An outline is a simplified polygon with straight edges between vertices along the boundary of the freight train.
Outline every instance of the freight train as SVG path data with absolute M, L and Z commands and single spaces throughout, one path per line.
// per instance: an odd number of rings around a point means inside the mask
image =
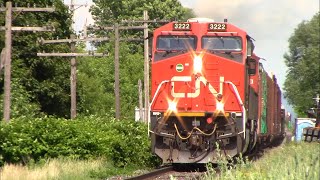
M 272 144 L 276 140 L 281 140 L 284 136 L 284 118 L 281 107 L 281 92 L 274 75 L 268 75 L 260 62 L 260 58 L 254 53 L 254 40 L 243 30 L 226 21 L 218 23 L 206 18 L 193 18 L 185 22 L 171 22 L 154 30 L 152 46 L 151 79 L 150 125 L 148 130 L 151 137 L 152 151 L 162 159 L 164 163 L 202 163 L 215 162 L 219 151 L 229 157 L 252 152 L 258 147 Z

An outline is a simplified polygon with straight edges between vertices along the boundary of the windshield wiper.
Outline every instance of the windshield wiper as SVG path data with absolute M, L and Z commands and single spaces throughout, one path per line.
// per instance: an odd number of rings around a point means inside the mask
M 231 51 L 229 52 L 223 52 L 228 55 L 232 58 L 234 58 L 234 57 Z
M 168 54 L 180 52 L 185 52 L 186 50 L 187 49 L 182 49 L 180 50 L 166 50 L 162 57 L 166 57 Z
M 217 53 L 216 52 L 216 50 L 209 49 L 205 50 L 213 54 Z
M 208 49 L 205 51 L 211 52 L 209 53 L 215 54 L 220 53 L 221 54 L 225 54 L 231 57 L 231 58 L 235 58 L 233 54 L 234 53 L 238 53 L 234 51 L 219 50 Z

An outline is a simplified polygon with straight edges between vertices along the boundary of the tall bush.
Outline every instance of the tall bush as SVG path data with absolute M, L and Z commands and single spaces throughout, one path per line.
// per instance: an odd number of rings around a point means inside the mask
M 51 117 L 32 119 L 24 118 L 14 119 L 9 123 L 0 123 L 0 165 L 6 163 L 27 163 L 31 160 L 36 162 L 43 159 L 62 157 L 81 159 L 97 158 L 104 157 L 113 162 L 115 166 L 122 167 L 133 164 L 142 165 L 151 165 L 156 162 L 150 151 L 150 145 L 145 124 L 139 123 L 129 120 L 118 121 L 110 117 L 100 118 L 92 117 L 85 117 L 74 120 L 58 119 Z

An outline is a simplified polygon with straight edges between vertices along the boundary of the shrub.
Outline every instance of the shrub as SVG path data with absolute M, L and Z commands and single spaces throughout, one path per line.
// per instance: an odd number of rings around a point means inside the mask
M 144 165 L 154 165 L 157 159 L 151 155 L 150 146 L 150 142 L 147 136 L 147 129 L 145 124 L 139 123 L 129 120 L 122 120 L 118 121 L 113 118 L 107 117 L 103 118 L 90 116 L 92 117 L 83 117 L 73 120 L 60 119 L 49 117 L 35 119 L 21 118 L 12 120 L 8 123 L 0 122 L 0 166 L 6 162 L 11 163 L 21 163 L 26 164 L 31 160 L 37 162 L 43 159 L 62 157 L 81 159 L 85 159 L 103 157 L 113 161 L 114 165 L 121 167 L 131 164 Z

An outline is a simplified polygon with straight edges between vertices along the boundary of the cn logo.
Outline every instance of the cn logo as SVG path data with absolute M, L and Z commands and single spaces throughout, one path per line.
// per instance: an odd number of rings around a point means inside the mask
M 191 76 L 173 76 L 171 80 L 171 87 L 172 85 L 171 95 L 175 98 L 186 98 L 184 97 L 191 98 L 195 98 L 199 96 L 200 94 L 200 83 L 203 83 L 206 87 L 207 85 L 209 90 L 215 97 L 218 94 L 222 94 L 223 90 L 224 77 L 220 77 L 220 84 L 219 93 L 218 93 L 216 89 L 215 90 L 211 84 L 207 82 L 206 78 L 202 76 L 198 77 L 195 81 L 195 92 L 191 93 L 178 92 L 177 94 L 175 91 L 175 82 L 191 82 L 192 78 Z

